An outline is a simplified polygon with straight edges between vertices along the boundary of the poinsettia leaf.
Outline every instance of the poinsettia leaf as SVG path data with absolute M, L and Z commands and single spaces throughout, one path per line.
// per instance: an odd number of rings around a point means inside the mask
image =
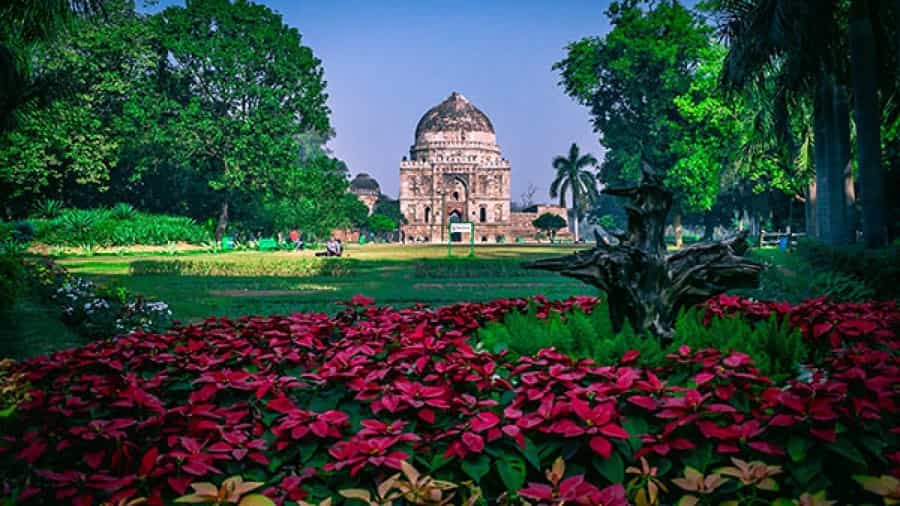
M 807 454 L 807 449 L 809 446 L 809 440 L 796 436 L 791 436 L 788 440 L 786 448 L 789 455 L 793 462 L 799 462 L 805 459 Z
M 542 471 L 540 455 L 536 446 L 528 437 L 524 437 L 525 444 L 524 448 L 517 445 L 515 446 L 523 455 L 528 463 L 536 470 Z
M 467 458 L 461 462 L 461 469 L 478 484 L 481 480 L 490 470 L 491 459 L 485 455 L 480 455 L 476 458 Z
M 594 455 L 591 460 L 592 466 L 603 476 L 612 483 L 621 483 L 624 481 L 625 469 L 624 463 L 618 452 L 613 451 L 608 458 L 604 459 L 598 455 Z
M 265 496 L 261 494 L 252 494 L 243 497 L 238 504 L 238 506 L 276 506 L 272 500 Z
M 524 486 L 526 474 L 526 466 L 524 461 L 520 458 L 507 454 L 505 454 L 495 461 L 495 467 L 507 491 L 511 492 L 515 492 L 519 490 Z
M 857 449 L 849 439 L 845 438 L 840 438 L 832 443 L 826 445 L 827 449 L 838 454 L 843 457 L 863 466 L 867 466 L 866 460 L 862 453 Z

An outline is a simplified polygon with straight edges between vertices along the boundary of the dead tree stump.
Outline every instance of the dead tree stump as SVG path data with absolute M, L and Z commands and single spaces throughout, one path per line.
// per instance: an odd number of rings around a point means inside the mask
M 524 268 L 554 271 L 594 286 L 606 293 L 612 328 L 619 333 L 626 320 L 635 331 L 652 335 L 664 342 L 672 341 L 676 317 L 680 310 L 700 303 L 731 288 L 758 286 L 762 265 L 742 256 L 747 249 L 747 230 L 723 241 L 698 243 L 668 254 L 665 247 L 664 234 L 666 219 L 672 205 L 672 193 L 662 185 L 661 178 L 646 168 L 637 187 L 603 189 L 603 193 L 628 198 L 631 202 L 624 206 L 628 217 L 627 229 L 623 234 L 595 233 L 597 243 L 594 248 L 569 255 L 523 263 Z

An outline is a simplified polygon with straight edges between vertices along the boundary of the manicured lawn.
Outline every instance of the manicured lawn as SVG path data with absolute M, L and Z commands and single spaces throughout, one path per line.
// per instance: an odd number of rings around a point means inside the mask
M 479 301 L 508 297 L 520 297 L 542 294 L 554 299 L 580 294 L 594 294 L 593 290 L 576 281 L 547 272 L 522 270 L 517 264 L 527 259 L 566 253 L 576 250 L 571 246 L 531 245 L 476 246 L 476 258 L 467 258 L 468 248 L 454 246 L 454 258 L 448 260 L 446 246 L 348 245 L 346 258 L 329 262 L 345 262 L 351 271 L 340 275 L 283 276 L 267 274 L 265 265 L 318 262 L 312 251 L 294 252 L 235 252 L 223 254 L 195 254 L 180 256 L 116 256 L 72 257 L 59 260 L 71 272 L 99 283 L 116 283 L 135 292 L 163 300 L 170 304 L 176 318 L 183 321 L 196 321 L 209 316 L 228 316 L 282 314 L 300 311 L 320 311 L 332 313 L 340 308 L 335 303 L 361 293 L 374 298 L 383 305 L 408 306 L 418 303 L 441 305 L 464 301 Z M 251 275 L 135 274 L 129 271 L 135 262 L 183 262 L 221 265 L 243 273 L 262 263 L 261 270 Z
M 1 318 L 4 324 L 0 326 L 0 358 L 7 357 L 18 359 L 39 355 L 84 344 L 84 340 L 68 328 L 60 319 L 59 308 L 45 304 L 34 295 L 29 294 L 20 298 L 12 308 Z

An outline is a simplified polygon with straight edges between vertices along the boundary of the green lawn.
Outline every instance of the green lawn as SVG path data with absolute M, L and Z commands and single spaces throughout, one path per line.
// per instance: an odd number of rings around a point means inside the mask
M 562 298 L 577 294 L 594 294 L 594 290 L 578 282 L 552 273 L 521 270 L 518 263 L 528 259 L 567 253 L 575 250 L 572 246 L 506 245 L 476 246 L 476 258 L 467 258 L 468 248 L 454 246 L 454 259 L 447 259 L 447 246 L 349 245 L 346 258 L 338 259 L 352 269 L 349 273 L 341 275 L 273 276 L 265 272 L 265 265 L 318 262 L 311 251 L 295 252 L 235 252 L 223 254 L 194 254 L 182 256 L 104 256 L 63 258 L 59 261 L 72 272 L 100 283 L 114 283 L 169 303 L 176 318 L 182 321 L 195 321 L 211 316 L 262 315 L 300 311 L 318 311 L 333 312 L 340 308 L 335 303 L 360 293 L 375 298 L 379 303 L 400 306 L 422 303 L 440 305 L 463 301 L 473 301 L 544 294 L 552 298 Z M 130 271 L 133 262 L 198 262 L 220 265 L 242 271 L 262 265 L 261 271 L 251 275 L 135 274 Z

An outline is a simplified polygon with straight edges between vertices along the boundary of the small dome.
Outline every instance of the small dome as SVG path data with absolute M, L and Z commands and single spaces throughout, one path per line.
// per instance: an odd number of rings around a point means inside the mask
M 416 128 L 416 139 L 420 139 L 424 133 L 453 131 L 474 132 L 486 132 L 494 135 L 494 130 L 491 122 L 487 116 L 459 93 L 453 92 L 449 97 L 436 106 L 428 110 L 419 121 Z
M 373 194 L 377 195 L 380 194 L 380 186 L 376 180 L 366 173 L 358 173 L 350 183 L 350 189 L 353 193 L 362 194 Z

